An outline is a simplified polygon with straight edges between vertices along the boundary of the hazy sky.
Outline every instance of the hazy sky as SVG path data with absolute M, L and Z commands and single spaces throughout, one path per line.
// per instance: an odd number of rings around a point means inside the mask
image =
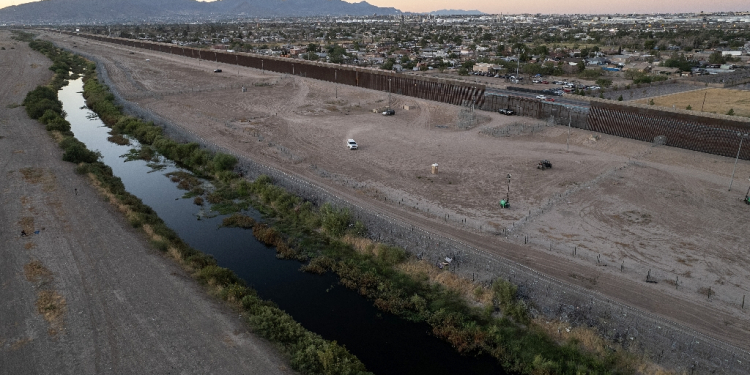
M 647 0 L 614 1 L 596 0 L 538 0 L 516 1 L 478 0 L 463 2 L 452 0 L 367 0 L 371 4 L 384 7 L 394 7 L 403 11 L 420 12 L 426 12 L 443 9 L 450 9 L 479 10 L 487 13 L 496 14 L 503 13 L 507 14 L 518 13 L 655 13 L 733 11 L 750 11 L 750 5 L 747 0 L 663 0 L 659 1 Z M 30 0 L 0 0 L 0 8 L 23 3 L 30 2 Z M 360 0 L 345 0 L 349 2 L 357 2 Z

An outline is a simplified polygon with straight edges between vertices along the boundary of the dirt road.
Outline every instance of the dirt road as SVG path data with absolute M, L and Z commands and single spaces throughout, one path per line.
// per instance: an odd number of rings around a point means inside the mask
M 269 343 L 253 335 L 236 314 L 207 295 L 187 274 L 149 245 L 142 234 L 129 227 L 125 219 L 91 187 L 85 177 L 75 174 L 73 164 L 61 161 L 61 151 L 41 125 L 27 117 L 23 107 L 17 107 L 27 92 L 51 79 L 50 60 L 21 43 L 10 40 L 10 32 L 0 31 L 0 73 L 3 83 L 0 89 L 0 248 L 0 374 L 176 374 L 263 374 L 292 373 L 284 359 Z

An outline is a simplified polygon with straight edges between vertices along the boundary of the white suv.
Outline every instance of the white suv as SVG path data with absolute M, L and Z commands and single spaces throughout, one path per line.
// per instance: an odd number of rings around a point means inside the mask
M 354 150 L 358 149 L 358 146 L 356 142 L 352 139 L 348 139 L 347 142 L 347 146 L 349 150 Z

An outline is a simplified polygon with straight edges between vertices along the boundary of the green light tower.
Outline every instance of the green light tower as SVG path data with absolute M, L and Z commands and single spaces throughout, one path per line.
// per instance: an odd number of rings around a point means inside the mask
M 510 188 L 511 174 L 507 174 L 507 178 L 508 182 L 507 189 L 506 198 L 500 201 L 500 203 L 499 203 L 502 208 L 509 208 L 510 204 L 509 203 L 509 196 Z

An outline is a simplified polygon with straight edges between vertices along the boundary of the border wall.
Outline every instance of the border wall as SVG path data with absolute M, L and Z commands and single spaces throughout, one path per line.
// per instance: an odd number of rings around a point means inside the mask
M 750 133 L 750 123 L 728 118 L 702 116 L 685 113 L 638 106 L 617 104 L 608 102 L 592 101 L 588 118 L 588 130 L 649 142 L 653 142 L 656 137 L 665 136 L 664 145 L 734 158 L 738 151 L 742 135 Z M 739 157 L 750 161 L 750 147 L 743 147 Z
M 487 111 L 496 111 L 503 108 L 511 109 L 521 116 L 531 117 L 550 121 L 557 125 L 568 125 L 586 130 L 588 130 L 588 124 L 587 119 L 589 112 L 588 108 L 580 106 L 561 105 L 530 98 L 496 94 L 485 94 L 485 98 L 480 109 Z
M 392 72 L 373 69 L 339 65 L 329 63 L 311 62 L 302 60 L 271 56 L 266 56 L 199 49 L 168 44 L 69 32 L 63 32 L 69 35 L 136 48 L 144 49 L 204 60 L 236 65 L 285 74 L 289 74 L 368 89 L 390 92 L 396 94 L 462 106 L 480 106 L 484 99 L 485 86 L 452 80 L 426 77 L 413 77 Z

